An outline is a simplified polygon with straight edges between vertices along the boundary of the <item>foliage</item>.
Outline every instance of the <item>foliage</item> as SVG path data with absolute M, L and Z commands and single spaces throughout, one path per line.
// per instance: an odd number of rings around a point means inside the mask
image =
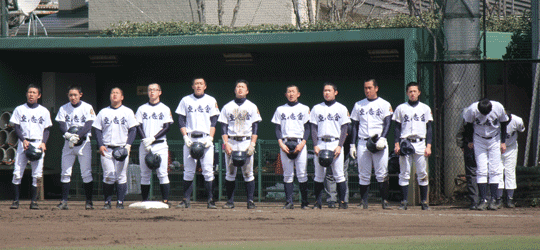
M 511 26 L 517 27 L 513 31 L 512 40 L 506 48 L 506 53 L 503 57 L 503 59 L 528 59 L 532 58 L 532 41 L 531 18 L 530 13 L 518 19 L 521 20 L 514 20 L 506 25 Z
M 441 27 L 441 15 L 428 12 L 424 12 L 419 16 L 412 16 L 405 14 L 401 14 L 388 18 L 363 20 L 356 22 L 336 22 L 320 21 L 313 23 L 303 23 L 299 29 L 292 24 L 282 25 L 270 24 L 252 25 L 248 25 L 240 27 L 234 27 L 214 25 L 194 22 L 186 22 L 182 21 L 172 22 L 157 22 L 153 23 L 149 22 L 139 23 L 127 21 L 111 25 L 111 27 L 102 31 L 102 36 L 159 36 L 182 35 L 210 34 L 231 33 L 261 33 L 284 32 L 328 31 L 329 30 L 353 30 L 369 28 L 399 28 L 426 27 L 432 29 L 437 29 Z M 522 16 L 508 16 L 504 18 L 491 17 L 487 19 L 486 28 L 488 31 L 509 32 L 520 30 L 530 30 L 530 13 L 527 13 Z

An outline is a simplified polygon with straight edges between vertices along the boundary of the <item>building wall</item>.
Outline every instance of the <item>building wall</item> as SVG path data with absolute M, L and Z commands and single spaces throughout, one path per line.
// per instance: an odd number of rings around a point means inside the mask
M 89 30 L 100 30 L 108 28 L 112 24 L 125 21 L 138 22 L 154 22 L 185 21 L 189 22 L 198 21 L 197 5 L 195 0 L 133 0 L 129 1 L 109 0 L 93 0 L 89 2 Z M 268 23 L 273 24 L 290 24 L 294 23 L 293 15 L 292 1 L 288 0 L 275 0 L 271 1 L 259 0 L 243 0 L 237 15 L 235 26 L 255 25 Z M 205 15 L 207 24 L 218 24 L 217 0 L 206 0 Z M 237 1 L 224 1 L 224 6 L 223 25 L 230 25 L 233 14 L 233 10 Z

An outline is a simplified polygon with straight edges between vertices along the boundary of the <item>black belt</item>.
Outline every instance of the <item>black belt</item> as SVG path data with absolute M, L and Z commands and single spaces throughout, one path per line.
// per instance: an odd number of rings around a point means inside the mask
M 243 141 L 251 139 L 251 136 L 233 136 L 229 138 L 236 141 Z
M 323 137 L 325 138 L 320 138 L 318 139 L 324 142 L 331 142 L 339 140 L 339 138 L 329 138 Z
M 205 136 L 206 135 L 208 134 L 202 133 L 190 133 L 189 137 L 190 136 L 192 138 L 201 138 Z
M 118 146 L 104 145 L 109 148 L 114 149 L 119 148 L 124 146 Z
M 424 138 L 412 139 L 407 138 L 407 140 L 409 140 L 411 142 L 420 142 L 424 140 Z
M 298 143 L 302 142 L 303 139 L 301 138 L 284 138 L 283 140 L 284 142 L 291 141 L 298 142 Z
M 358 139 L 366 141 L 370 139 L 371 138 L 360 138 Z
M 31 142 L 36 142 L 40 140 L 38 139 L 31 139 L 25 138 L 26 141 Z
M 162 143 L 166 140 L 156 140 L 150 145 L 159 144 L 157 143 Z
M 484 139 L 489 140 L 499 135 L 500 134 L 497 134 L 491 137 L 485 137 L 479 135 L 479 134 L 475 134 L 478 136 Z

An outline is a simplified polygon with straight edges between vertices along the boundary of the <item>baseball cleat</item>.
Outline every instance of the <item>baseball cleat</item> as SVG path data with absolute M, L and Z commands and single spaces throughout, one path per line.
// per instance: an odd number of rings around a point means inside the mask
M 424 201 L 422 202 L 421 203 L 421 209 L 424 210 L 431 210 L 429 207 L 428 203 L 426 202 L 428 201 Z
M 102 208 L 102 210 L 108 210 L 112 209 L 112 207 L 110 202 L 106 202 Z
M 57 208 L 61 210 L 68 210 L 69 208 L 67 202 L 68 201 L 62 201 L 61 203 L 57 205 Z
M 293 203 L 287 203 L 281 208 L 284 209 L 294 209 L 294 207 Z
M 335 202 L 328 202 L 328 208 L 336 208 L 336 206 Z
M 305 209 L 309 207 L 309 203 L 307 202 L 302 202 L 301 207 L 301 209 Z
M 39 206 L 38 206 L 37 202 L 33 201 L 32 203 L 31 201 L 30 208 L 30 209 L 35 210 L 39 210 Z
M 87 210 L 92 210 L 94 209 L 93 204 L 93 202 L 91 201 L 86 201 L 85 208 Z
M 383 200 L 382 203 L 382 208 L 385 209 L 391 209 L 389 204 L 387 200 Z
M 341 201 L 339 204 L 339 209 L 348 209 L 348 203 Z
M 368 209 L 368 202 L 363 200 L 361 200 L 359 205 L 358 206 L 358 207 L 362 207 L 364 209 Z
M 124 209 L 124 207 L 123 203 L 117 203 L 116 208 L 117 209 Z
M 233 202 L 229 202 L 229 201 L 225 204 L 224 204 L 222 208 L 225 209 L 233 209 L 235 206 Z
M 316 202 L 312 208 L 312 209 L 319 208 L 317 209 L 322 209 L 322 205 L 320 203 Z
M 253 209 L 257 208 L 253 201 L 248 201 L 247 204 L 247 209 Z
M 484 210 L 487 208 L 487 204 L 486 200 L 482 200 L 482 202 L 481 200 L 477 207 L 477 210 L 483 211 Z
M 495 200 L 491 200 L 488 205 L 487 209 L 490 210 L 498 210 L 498 208 Z
M 217 206 L 216 206 L 214 201 L 213 200 L 209 200 L 207 204 L 207 209 L 217 209 Z
M 190 200 L 183 200 L 175 207 L 180 208 L 190 208 L 191 204 L 190 205 Z
M 503 203 L 501 198 L 498 198 L 497 200 L 496 198 L 495 205 L 497 208 L 497 209 L 501 209 L 503 207 Z
M 166 204 L 168 207 L 169 208 L 173 207 L 172 206 L 172 204 L 167 200 L 163 200 L 162 202 Z
M 515 208 L 515 203 L 514 205 L 513 199 L 508 199 L 506 203 L 506 207 L 509 208 Z
M 406 210 L 408 209 L 407 204 L 408 206 L 408 202 L 405 200 L 401 202 L 399 208 L 397 209 L 402 210 Z
M 471 203 L 471 205 L 469 207 L 470 210 L 477 210 L 477 206 L 476 203 Z
M 19 207 L 19 201 L 13 201 L 12 206 L 11 204 L 10 209 L 18 209 Z

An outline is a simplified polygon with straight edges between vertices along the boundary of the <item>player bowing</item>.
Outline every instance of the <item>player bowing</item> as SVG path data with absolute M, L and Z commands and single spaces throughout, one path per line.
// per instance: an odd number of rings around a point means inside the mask
M 293 187 L 294 170 L 296 165 L 296 172 L 299 183 L 302 200 L 301 208 L 304 209 L 308 206 L 307 195 L 307 180 L 308 180 L 306 168 L 307 164 L 307 150 L 305 146 L 310 133 L 309 124 L 309 107 L 298 102 L 298 98 L 300 94 L 297 86 L 292 85 L 287 87 L 285 95 L 288 101 L 287 103 L 277 108 L 271 121 L 276 125 L 276 135 L 280 148 L 280 153 L 283 169 L 284 183 L 286 198 L 286 203 L 283 209 L 293 209 Z
M 92 195 L 93 191 L 93 182 L 91 160 L 91 145 L 90 140 L 92 124 L 96 116 L 92 106 L 80 99 L 83 95 L 82 88 L 74 84 L 68 88 L 68 94 L 69 102 L 61 106 L 55 120 L 59 122 L 61 130 L 65 139 L 64 145 L 62 151 L 61 174 L 62 192 L 61 202 L 57 207 L 63 210 L 69 209 L 67 204 L 70 187 L 72 168 L 76 158 L 78 158 L 86 197 L 85 209 L 93 209 Z
M 110 97 L 111 105 L 103 109 L 99 112 L 93 125 L 95 131 L 97 143 L 101 157 L 101 163 L 103 170 L 103 191 L 105 203 L 103 209 L 111 209 L 111 200 L 114 189 L 114 185 L 117 184 L 117 209 L 125 209 L 123 204 L 127 188 L 127 165 L 129 161 L 129 152 L 136 135 L 136 127 L 138 124 L 132 110 L 122 105 L 124 97 L 123 92 L 120 88 L 116 87 L 111 90 Z M 122 158 L 113 158 L 113 151 L 121 152 L 124 148 L 127 152 Z
M 497 194 L 498 189 L 503 170 L 501 166 L 501 153 L 506 152 L 506 140 L 507 126 L 509 119 L 505 112 L 503 105 L 498 102 L 485 98 L 476 103 L 471 104 L 464 113 L 463 117 L 466 123 L 465 132 L 469 142 L 468 147 L 474 150 L 477 167 L 477 181 L 479 192 L 479 203 L 477 207 L 478 210 L 485 210 L 487 208 L 491 210 L 497 210 L 496 201 L 498 199 Z M 487 194 L 488 182 L 492 197 L 488 207 Z
M 160 156 L 161 160 L 160 167 L 156 170 L 160 185 L 160 189 L 162 197 L 162 201 L 170 206 L 169 200 L 170 184 L 168 176 L 168 145 L 166 141 L 166 134 L 169 130 L 170 126 L 173 122 L 172 115 L 169 107 L 164 104 L 159 100 L 162 93 L 161 86 L 156 83 L 148 84 L 148 92 L 149 102 L 139 107 L 135 115 L 136 119 L 139 124 L 137 130 L 142 139 L 139 149 L 139 161 L 141 172 L 141 191 L 143 201 L 148 201 L 149 197 L 150 185 L 152 170 L 146 165 L 145 156 L 150 153 L 156 154 Z
M 407 210 L 408 200 L 408 188 L 410 180 L 410 175 L 412 164 L 416 167 L 420 192 L 421 204 L 422 210 L 430 210 L 427 201 L 429 179 L 427 169 L 426 158 L 431 155 L 432 135 L 432 123 L 433 119 L 430 107 L 419 101 L 420 92 L 419 83 L 412 82 L 406 85 L 406 93 L 408 97 L 408 102 L 402 104 L 397 107 L 392 118 L 395 122 L 395 146 L 394 150 L 396 154 L 400 155 L 399 160 L 400 165 L 399 184 L 402 190 L 403 198 L 399 210 Z M 403 148 L 399 145 L 413 145 L 413 147 Z M 411 148 L 410 152 L 406 151 Z
M 213 186 L 214 174 L 213 170 L 214 156 L 214 149 L 213 138 L 215 134 L 215 128 L 219 114 L 217 102 L 212 96 L 205 94 L 207 86 L 206 81 L 202 78 L 194 78 L 192 81 L 192 88 L 194 93 L 182 98 L 175 112 L 179 115 L 179 126 L 185 142 L 183 149 L 184 173 L 184 191 L 183 200 L 178 204 L 177 208 L 189 208 L 193 188 L 192 186 L 197 163 L 200 163 L 205 181 L 205 186 L 207 193 L 207 209 L 216 209 L 215 203 L 213 199 Z M 191 155 L 191 147 L 198 148 L 200 151 L 195 155 Z M 204 147 L 198 147 L 197 143 L 202 143 Z
M 223 207 L 225 209 L 231 209 L 235 207 L 234 202 L 235 182 L 237 171 L 237 167 L 241 167 L 247 191 L 247 209 L 255 209 L 256 207 L 253 201 L 255 187 L 253 171 L 253 164 L 255 148 L 258 135 L 258 123 L 262 120 L 259 113 L 257 106 L 245 98 L 249 92 L 247 80 L 237 80 L 235 87 L 235 99 L 224 106 L 219 116 L 218 120 L 222 125 L 222 135 L 226 156 L 226 179 L 225 184 L 228 201 Z

